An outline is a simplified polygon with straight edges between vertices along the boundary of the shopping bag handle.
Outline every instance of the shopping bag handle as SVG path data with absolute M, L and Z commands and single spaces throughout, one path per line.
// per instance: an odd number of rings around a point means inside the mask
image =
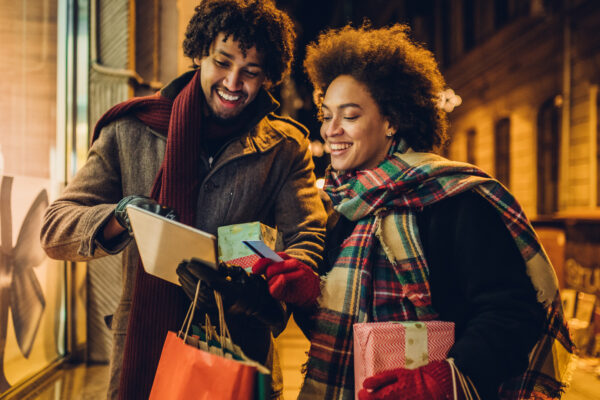
M 215 290 L 214 294 L 219 316 L 219 331 L 217 335 L 218 340 L 223 349 L 227 340 L 231 341 L 231 335 L 225 320 L 225 314 L 221 294 Z M 196 286 L 194 298 L 188 310 L 178 334 L 178 338 L 183 335 L 184 342 L 186 342 L 195 310 L 200 289 L 201 281 L 199 280 Z M 205 314 L 205 323 L 206 341 L 208 342 L 212 337 L 214 331 L 208 314 Z
M 195 293 L 194 298 L 188 309 L 187 313 L 185 317 L 181 328 L 178 333 L 178 337 L 181 337 L 185 327 L 185 330 L 183 340 L 185 344 L 189 331 L 195 310 L 195 307 L 198 299 L 201 282 L 200 279 L 197 284 Z
M 225 319 L 225 315 L 224 308 L 221 295 L 218 291 L 214 291 L 215 301 L 218 310 L 219 318 L 219 330 L 220 342 L 222 346 L 225 344 L 225 340 L 231 340 L 231 336 Z
M 463 392 L 467 400 L 474 400 L 476 399 L 481 400 L 478 392 L 475 386 L 469 377 L 462 374 L 458 369 L 455 364 L 453 358 L 449 358 L 446 360 L 450 366 L 451 370 L 453 387 L 453 391 L 454 399 L 458 399 L 457 392 L 457 380 L 460 385 Z

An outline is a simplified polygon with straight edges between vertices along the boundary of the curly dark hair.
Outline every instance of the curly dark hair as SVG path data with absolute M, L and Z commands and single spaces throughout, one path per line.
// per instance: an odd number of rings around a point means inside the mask
M 296 36 L 293 24 L 289 16 L 282 11 L 276 8 L 272 0 L 203 0 L 195 9 L 195 13 L 188 24 L 183 43 L 184 54 L 193 59 L 197 57 L 201 58 L 209 54 L 210 46 L 220 33 L 225 33 L 225 40 L 230 36 L 239 42 L 240 48 L 245 57 L 247 50 L 255 46 L 257 50 L 263 57 L 265 75 L 268 84 L 277 85 L 290 73 Z
M 325 91 L 332 81 L 340 75 L 349 75 L 366 86 L 382 113 L 397 130 L 397 136 L 405 139 L 408 145 L 416 151 L 431 151 L 444 145 L 447 139 L 448 120 L 446 114 L 438 105 L 438 99 L 446 84 L 432 53 L 413 41 L 408 37 L 409 27 L 401 24 L 373 30 L 367 22 L 357 29 L 349 25 L 339 29 L 331 29 L 320 34 L 317 41 L 308 45 L 304 67 L 315 90 L 315 102 L 320 110 Z

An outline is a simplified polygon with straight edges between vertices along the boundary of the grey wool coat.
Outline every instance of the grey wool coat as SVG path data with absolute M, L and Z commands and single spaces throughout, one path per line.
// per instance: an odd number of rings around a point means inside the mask
M 267 92 L 263 91 L 257 97 L 258 109 L 262 110 L 237 137 L 227 143 L 210 166 L 207 159 L 198 168 L 204 169 L 198 200 L 196 227 L 216 235 L 218 226 L 257 221 L 276 227 L 282 232 L 286 253 L 315 268 L 320 261 L 323 248 L 326 215 L 316 187 L 306 129 L 294 121 L 270 113 L 278 105 Z M 126 195 L 149 195 L 165 153 L 166 137 L 143 124 L 134 117 L 123 117 L 104 127 L 89 152 L 87 161 L 59 197 L 47 208 L 41 235 L 42 245 L 50 258 L 74 261 L 84 261 L 123 251 L 123 292 L 112 322 L 113 344 L 109 397 L 116 399 L 136 268 L 139 257 L 135 244 L 126 232 L 108 242 L 101 241 L 102 228 L 112 216 L 116 203 Z M 232 336 L 243 341 L 248 330 L 269 330 L 266 326 L 255 321 L 237 321 L 228 319 Z M 265 362 L 273 369 L 273 388 L 276 393 L 281 390 L 281 377 L 271 338 L 271 345 Z M 180 77 L 163 90 L 163 95 L 175 97 L 184 83 Z M 239 343 L 248 354 L 253 352 L 250 338 L 247 343 Z

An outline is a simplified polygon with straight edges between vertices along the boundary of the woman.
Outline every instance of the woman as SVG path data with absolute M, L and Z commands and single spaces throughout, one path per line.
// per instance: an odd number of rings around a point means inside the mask
M 318 302 L 309 321 L 303 328 L 312 342 L 300 399 L 352 399 L 354 394 L 352 325 L 356 322 L 442 320 L 455 322 L 456 340 L 448 355 L 461 373 L 472 381 L 482 399 L 515 398 L 560 398 L 564 369 L 548 367 L 558 365 L 547 346 L 554 345 L 568 360 L 573 347 L 563 320 L 554 273 L 518 203 L 499 183 L 474 166 L 445 159 L 431 152 L 445 141 L 447 120 L 437 101 L 445 85 L 432 54 L 409 39 L 404 25 L 380 29 L 346 27 L 326 32 L 308 48 L 304 65 L 315 90 L 322 119 L 321 135 L 331 150 L 331 164 L 324 189 L 333 204 L 335 225 L 328 233 L 321 296 L 314 295 L 315 279 L 301 263 L 291 258 L 276 264 L 263 259 L 254 266 L 254 273 L 265 273 L 274 297 L 309 308 Z M 359 399 L 453 399 L 451 366 L 448 361 L 437 361 L 415 370 L 396 368 L 366 379 L 359 394 Z M 528 357 L 535 345 L 531 365 Z

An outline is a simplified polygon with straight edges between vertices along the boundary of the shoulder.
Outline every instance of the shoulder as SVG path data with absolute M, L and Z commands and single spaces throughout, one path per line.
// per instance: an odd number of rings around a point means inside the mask
M 119 141 L 133 142 L 141 140 L 158 141 L 166 141 L 166 137 L 159 132 L 152 129 L 135 117 L 129 116 L 125 116 L 112 121 L 102 128 L 99 136 L 97 140 L 100 140 L 112 138 Z
M 441 214 L 445 215 L 449 218 L 458 218 L 462 217 L 475 218 L 488 217 L 486 218 L 495 217 L 500 218 L 499 213 L 490 202 L 481 195 L 473 190 L 467 190 L 452 196 L 448 197 L 425 207 L 423 211 L 426 213 Z
M 447 241 L 451 238 L 467 238 L 471 241 L 481 239 L 490 235 L 494 237 L 508 232 L 500 214 L 490 202 L 478 193 L 472 190 L 467 190 L 453 196 L 447 197 L 439 201 L 424 207 L 421 212 L 417 213 L 417 222 L 423 239 L 435 242 L 442 240 Z
M 438 202 L 425 207 L 422 212 L 417 214 L 417 222 L 422 241 L 425 247 L 436 249 L 440 246 L 444 247 L 447 254 L 458 254 L 467 252 L 473 254 L 477 254 L 481 251 L 495 253 L 514 254 L 519 260 L 517 246 L 501 214 L 491 202 L 475 191 L 467 190 L 454 196 L 448 197 Z
M 291 139 L 299 143 L 306 141 L 309 134 L 308 130 L 305 126 L 291 118 L 278 115 L 273 113 L 268 113 L 263 120 L 265 124 L 286 138 Z

